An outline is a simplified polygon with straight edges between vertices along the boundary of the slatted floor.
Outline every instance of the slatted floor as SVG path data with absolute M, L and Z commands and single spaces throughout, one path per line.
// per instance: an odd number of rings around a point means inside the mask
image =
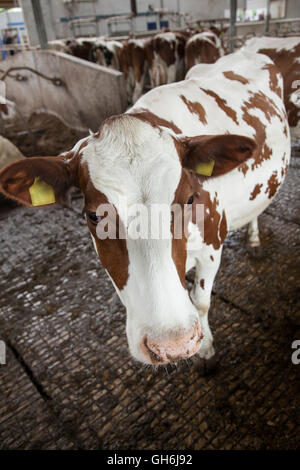
M 75 210 L 59 209 L 36 211 L 27 208 L 0 208 L 0 338 L 7 343 L 7 365 L 0 365 L 0 449 L 211 449 L 299 449 L 299 387 L 300 365 L 292 365 L 292 340 L 300 339 L 299 300 L 299 232 L 300 156 L 294 158 L 285 183 L 278 197 L 261 217 L 260 222 L 265 258 L 257 260 L 249 258 L 245 246 L 245 229 L 231 234 L 226 243 L 221 267 L 215 283 L 210 316 L 218 362 L 216 371 L 208 377 L 201 377 L 193 364 L 186 362 L 176 367 L 154 370 L 142 367 L 132 360 L 128 352 L 125 330 L 125 312 L 119 304 L 110 312 L 113 289 L 95 256 L 90 237 L 80 213 L 80 199 L 74 202 Z

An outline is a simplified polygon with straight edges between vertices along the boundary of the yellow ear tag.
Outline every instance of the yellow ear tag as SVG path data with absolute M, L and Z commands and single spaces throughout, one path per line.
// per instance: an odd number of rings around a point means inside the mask
M 55 199 L 55 194 L 53 188 L 48 184 L 40 179 L 40 177 L 36 177 L 32 186 L 29 187 L 30 196 L 31 196 L 32 205 L 35 206 L 39 206 L 43 205 L 52 204 L 56 202 Z
M 214 160 L 210 160 L 210 162 L 206 163 L 199 163 L 196 165 L 195 172 L 199 175 L 207 176 L 211 176 L 212 174 L 215 162 Z

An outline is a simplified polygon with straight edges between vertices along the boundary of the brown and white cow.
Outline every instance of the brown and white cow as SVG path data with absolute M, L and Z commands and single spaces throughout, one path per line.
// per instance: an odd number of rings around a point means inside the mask
M 130 103 L 135 103 L 142 94 L 144 89 L 148 68 L 146 56 L 146 48 L 150 39 L 147 38 L 143 39 L 131 39 L 124 42 L 123 46 L 119 51 L 119 57 L 120 69 L 124 74 L 126 82 L 128 101 Z
M 300 139 L 300 37 L 273 38 L 271 37 L 261 37 L 259 38 L 251 38 L 244 45 L 243 50 L 265 54 L 273 60 L 279 69 L 283 77 L 284 87 L 284 100 L 288 117 L 292 139 Z M 278 86 L 274 79 L 274 89 Z
M 197 64 L 204 63 L 213 63 L 217 61 L 220 57 L 224 55 L 224 50 L 220 39 L 218 35 L 211 31 L 203 31 L 205 32 L 198 33 L 194 35 L 187 41 L 185 49 L 185 57 L 186 69 L 187 71 L 192 67 Z
M 80 38 L 74 38 L 70 40 L 66 40 L 66 44 L 68 53 L 76 57 L 86 60 L 91 60 L 91 51 L 96 39 L 95 37 L 84 37 Z
M 186 41 L 185 35 L 181 33 L 169 32 L 163 32 L 154 36 L 147 44 L 146 50 L 147 54 L 147 60 L 149 68 L 151 87 L 153 88 L 160 85 L 167 84 L 183 79 L 185 74 L 184 53 Z
M 70 54 L 70 51 L 68 47 L 67 42 L 71 42 L 71 38 L 70 40 L 56 40 L 48 41 L 48 49 L 69 54 Z
M 191 69 L 186 80 L 157 88 L 142 96 L 135 105 L 124 114 L 107 119 L 97 132 L 79 141 L 71 151 L 57 157 L 30 158 L 10 165 L 0 172 L 0 189 L 7 196 L 29 206 L 64 201 L 71 186 L 80 188 L 84 196 L 86 217 L 96 251 L 127 310 L 127 336 L 130 350 L 134 358 L 146 364 L 164 364 L 197 354 L 203 360 L 210 360 L 214 354 L 212 335 L 208 323 L 208 316 L 212 286 L 220 264 L 222 249 L 227 233 L 249 223 L 249 244 L 254 247 L 260 244 L 256 218 L 269 205 L 283 181 L 288 167 L 290 155 L 290 136 L 282 95 L 282 78 L 273 62 L 265 55 L 238 52 L 220 59 L 214 64 L 201 64 Z M 186 289 L 185 274 L 192 266 L 196 267 L 195 283 L 190 295 Z M 164 216 L 148 228 L 148 214 L 162 207 Z M 152 231 L 159 225 L 166 236 L 152 236 Z M 189 228 L 178 237 L 175 230 L 182 225 Z M 142 216 L 134 211 L 137 204 Z M 177 219 L 182 212 L 185 217 Z
M 108 68 L 116 70 L 120 70 L 119 57 L 119 53 L 123 46 L 121 42 L 113 40 L 107 40 L 103 37 L 101 37 L 96 39 L 91 49 L 90 54 L 90 59 L 98 64 Z

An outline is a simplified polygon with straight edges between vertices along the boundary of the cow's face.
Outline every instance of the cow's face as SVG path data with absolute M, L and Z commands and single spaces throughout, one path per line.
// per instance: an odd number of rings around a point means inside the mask
M 237 136 L 205 136 L 180 139 L 166 129 L 150 124 L 128 114 L 107 120 L 98 133 L 82 141 L 70 152 L 59 157 L 32 158 L 12 164 L 0 172 L 0 189 L 6 195 L 28 205 L 32 205 L 32 186 L 35 181 L 38 192 L 40 181 L 45 182 L 54 193 L 57 202 L 63 202 L 68 191 L 73 186 L 79 187 L 84 194 L 87 223 L 98 255 L 127 310 L 127 335 L 131 353 L 140 362 L 152 364 L 163 364 L 193 355 L 199 349 L 202 335 L 197 311 L 190 299 L 185 284 L 187 227 L 194 214 L 195 200 L 201 200 L 201 181 L 190 171 L 214 161 L 215 177 L 232 169 L 251 155 L 255 146 L 252 140 Z M 161 217 L 157 220 L 157 210 Z

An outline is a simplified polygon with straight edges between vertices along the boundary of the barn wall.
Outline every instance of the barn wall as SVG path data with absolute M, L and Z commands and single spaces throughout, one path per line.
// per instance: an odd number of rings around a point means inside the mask
M 130 0 L 96 0 L 93 2 L 79 2 L 73 12 L 64 4 L 62 0 L 54 0 L 48 1 L 40 0 L 45 22 L 48 40 L 52 40 L 58 38 L 71 37 L 72 33 L 67 22 L 60 21 L 60 18 L 64 18 L 72 16 L 82 16 L 91 17 L 96 13 L 100 15 L 122 14 L 126 15 L 130 15 Z M 226 9 L 229 14 L 230 0 L 163 0 L 163 7 L 175 12 L 190 13 L 190 17 L 205 20 L 223 18 L 225 14 Z M 30 45 L 38 45 L 38 37 L 34 21 L 31 4 L 31 0 L 21 0 L 24 13 L 24 17 L 28 32 Z M 95 25 L 83 26 L 76 30 L 76 35 L 104 35 L 108 34 L 107 20 L 104 19 L 99 21 L 97 27 Z M 138 31 L 143 31 L 147 30 L 147 22 L 158 22 L 158 16 L 154 14 L 147 16 L 140 16 L 132 20 L 134 29 Z M 300 5 L 299 0 L 286 0 L 286 17 L 300 17 Z M 155 9 L 161 7 L 161 0 L 137 0 L 138 13 L 147 12 L 149 4 Z M 115 32 L 119 32 L 121 34 L 125 31 L 130 29 L 129 22 L 125 23 L 113 27 Z M 183 18 L 179 23 L 178 19 L 169 16 L 169 23 L 170 27 L 184 26 Z M 243 9 L 245 2 L 244 0 L 238 0 L 238 8 Z
M 51 51 L 25 51 L 21 54 L 17 54 L 2 62 L 1 67 L 6 70 L 11 67 L 18 66 L 25 66 L 30 67 L 50 77 L 58 77 L 64 82 L 63 86 L 58 86 L 26 70 L 18 72 L 26 77 L 26 81 L 17 81 L 12 78 L 6 77 L 6 97 L 17 103 L 17 107 L 25 117 L 29 117 L 34 111 L 52 113 L 60 117 L 65 124 L 71 127 L 86 130 L 90 129 L 97 130 L 101 122 L 108 116 L 121 113 L 126 109 L 127 101 L 124 79 L 121 73 L 100 66 L 62 53 Z
M 229 0 L 163 0 L 163 7 L 173 11 L 179 11 L 185 13 L 192 13 L 193 17 L 208 19 L 220 18 L 224 17 L 224 10 L 229 7 Z M 42 0 L 41 5 L 46 26 L 48 40 L 59 38 L 67 37 L 71 35 L 69 25 L 65 22 L 58 21 L 60 18 L 69 17 L 70 13 L 61 0 L 52 0 L 48 2 Z M 100 15 L 123 14 L 130 14 L 130 0 L 121 0 L 117 1 L 105 0 L 95 0 L 95 2 L 80 2 L 74 11 L 74 15 L 83 16 L 92 16 L 95 12 Z M 31 0 L 21 0 L 25 20 L 31 45 L 38 45 L 38 38 L 31 6 Z M 82 35 L 106 35 L 108 31 L 106 19 L 99 21 L 97 31 L 94 26 L 82 27 L 81 30 Z M 156 14 L 146 16 L 141 16 L 133 19 L 134 28 L 138 31 L 143 31 L 147 30 L 147 23 L 159 20 Z M 138 13 L 147 12 L 150 3 L 154 9 L 161 7 L 161 0 L 137 0 Z M 114 30 L 120 31 L 120 33 L 129 27 L 128 22 L 114 27 Z M 170 28 L 180 26 L 178 20 L 169 18 Z M 242 5 L 244 0 L 239 0 L 238 5 Z M 184 26 L 182 19 L 181 26 Z

